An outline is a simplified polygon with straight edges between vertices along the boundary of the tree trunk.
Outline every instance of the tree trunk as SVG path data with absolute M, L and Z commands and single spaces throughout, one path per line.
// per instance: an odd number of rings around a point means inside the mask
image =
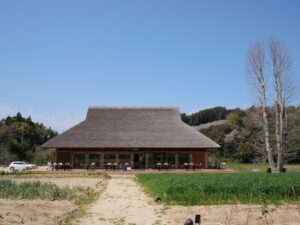
M 273 156 L 273 152 L 271 147 L 270 144 L 270 140 L 269 125 L 267 113 L 266 95 L 266 91 L 264 77 L 262 69 L 260 69 L 258 78 L 260 86 L 260 100 L 262 108 L 263 117 L 263 121 L 265 136 L 265 142 L 267 155 L 270 168 L 272 173 L 277 171 Z
M 276 121 L 276 139 L 277 157 L 277 168 L 278 172 L 282 172 L 283 166 L 283 115 L 282 110 L 283 112 L 283 107 L 281 103 L 276 103 L 276 117 L 275 115 Z
M 262 83 L 261 87 L 260 96 L 261 94 L 260 100 L 261 98 L 261 102 L 263 117 L 263 121 L 265 137 L 265 141 L 266 151 L 270 168 L 271 168 L 271 173 L 276 172 L 276 168 L 270 143 L 269 124 L 267 115 L 265 91 L 264 80 L 263 78 L 260 82 Z
M 283 172 L 283 155 L 284 151 L 285 121 L 285 109 L 283 89 L 284 88 L 283 77 L 284 70 L 286 67 L 286 65 L 289 65 L 287 58 L 284 55 L 284 53 L 279 44 L 275 41 L 271 39 L 270 46 L 274 79 L 275 83 L 275 88 L 276 100 L 275 109 L 276 129 L 275 133 L 276 138 L 277 158 L 277 168 L 278 172 Z

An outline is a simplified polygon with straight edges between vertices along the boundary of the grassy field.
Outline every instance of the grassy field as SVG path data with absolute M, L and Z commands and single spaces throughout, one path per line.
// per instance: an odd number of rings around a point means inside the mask
M 0 180 L 0 198 L 8 198 L 31 199 L 37 199 L 60 200 L 71 200 L 76 199 L 77 196 L 87 194 L 83 188 L 77 187 L 72 188 L 66 187 L 59 187 L 52 183 L 43 183 L 38 181 L 34 182 L 24 182 L 18 183 L 14 181 L 8 180 Z
M 191 205 L 206 205 L 223 204 L 242 203 L 265 204 L 295 203 L 300 201 L 300 173 L 275 174 L 257 173 L 241 173 L 237 174 L 141 174 L 137 175 L 139 182 L 145 187 L 146 191 L 155 196 L 160 196 L 163 202 L 168 204 Z

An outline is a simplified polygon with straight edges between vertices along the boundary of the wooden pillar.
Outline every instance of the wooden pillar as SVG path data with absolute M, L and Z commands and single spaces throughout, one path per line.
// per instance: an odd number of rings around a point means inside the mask
M 58 163 L 57 160 L 58 149 L 55 149 L 55 157 L 54 162 Z
M 178 156 L 178 152 L 176 152 L 175 155 L 175 168 L 179 168 Z
M 103 168 L 104 166 L 104 154 L 102 151 L 100 154 L 100 167 Z
M 149 165 L 148 153 L 145 153 L 145 168 L 147 169 Z
M 206 168 L 207 170 L 208 166 L 208 150 L 206 149 L 204 153 L 205 163 L 204 168 Z
M 85 163 L 89 163 L 89 153 L 87 151 L 85 154 Z
M 74 159 L 74 153 L 71 149 L 70 156 L 70 164 L 73 165 Z
M 119 163 L 119 153 L 116 152 L 116 163 Z
M 131 158 L 130 163 L 133 169 L 134 159 L 134 152 L 131 152 Z

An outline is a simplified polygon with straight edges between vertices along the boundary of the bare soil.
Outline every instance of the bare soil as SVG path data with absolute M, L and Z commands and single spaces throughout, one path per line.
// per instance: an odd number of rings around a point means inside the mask
M 65 216 L 75 210 L 76 210 L 77 206 L 73 203 L 68 201 L 56 201 L 34 200 L 18 200 L 0 199 L 0 225 L 15 225 L 19 224 L 32 225 L 55 225 L 59 224 Z
M 176 225 L 181 225 L 189 218 L 194 219 L 196 214 L 200 214 L 202 218 L 202 223 L 206 225 L 300 225 L 300 210 L 294 205 L 289 205 L 277 207 L 275 206 L 268 206 L 268 213 L 263 217 L 262 212 L 263 207 L 259 205 L 219 205 L 217 206 L 194 206 L 190 207 L 180 206 L 173 206 L 166 210 L 164 218 L 168 221 L 173 221 L 169 224 Z
M 75 203 L 68 201 L 59 201 L 37 200 L 32 200 L 0 199 L 0 225 L 15 225 L 19 224 L 32 225 L 59 225 L 64 218 L 79 207 Z M 102 178 L 77 177 L 55 178 L 46 178 L 42 177 L 38 178 L 13 178 L 7 177 L 3 179 L 9 179 L 18 182 L 27 181 L 31 181 L 50 182 L 62 187 L 67 185 L 71 187 L 76 186 L 80 186 L 86 188 L 90 188 L 98 190 L 103 187 L 103 182 Z

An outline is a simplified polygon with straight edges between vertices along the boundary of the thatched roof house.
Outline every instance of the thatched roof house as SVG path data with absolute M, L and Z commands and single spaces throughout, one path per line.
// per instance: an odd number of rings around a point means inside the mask
M 183 161 L 190 162 L 201 163 L 202 167 L 207 167 L 207 150 L 211 148 L 218 148 L 219 145 L 193 128 L 181 121 L 179 108 L 173 107 L 90 107 L 88 111 L 86 119 L 82 122 L 44 144 L 43 148 L 56 148 L 57 152 L 57 161 L 67 161 L 73 163 L 75 167 L 82 163 L 96 162 L 100 168 L 106 163 L 111 162 L 124 163 L 125 161 L 132 164 L 136 167 L 149 167 L 158 162 L 170 162 L 174 167 L 178 167 Z

